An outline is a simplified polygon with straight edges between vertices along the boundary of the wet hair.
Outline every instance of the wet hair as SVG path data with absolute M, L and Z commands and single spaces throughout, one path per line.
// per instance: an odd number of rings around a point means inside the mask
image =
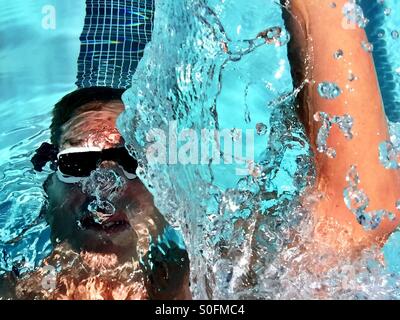
M 62 133 L 62 126 L 71 119 L 75 115 L 78 108 L 91 102 L 107 102 L 113 100 L 121 100 L 124 89 L 117 89 L 105 87 L 92 87 L 90 88 L 84 88 L 73 91 L 62 98 L 55 106 L 53 110 L 53 115 L 52 122 L 50 126 L 51 132 L 51 140 L 52 144 L 58 147 Z

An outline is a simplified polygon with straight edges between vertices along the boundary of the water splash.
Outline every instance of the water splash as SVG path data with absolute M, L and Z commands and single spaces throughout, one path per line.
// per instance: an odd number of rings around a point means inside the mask
M 268 128 L 265 124 L 261 123 L 258 123 L 256 126 L 256 131 L 258 135 L 265 135 L 267 133 L 268 129 Z
M 369 204 L 369 199 L 365 192 L 361 189 L 359 189 L 360 180 L 359 175 L 357 171 L 357 166 L 352 165 L 346 177 L 346 181 L 348 182 L 348 187 L 345 188 L 343 193 L 344 195 L 344 200 L 347 207 L 356 217 L 359 224 L 363 226 L 365 230 L 373 230 L 377 228 L 380 224 L 383 218 L 387 217 L 388 219 L 393 220 L 395 219 L 395 215 L 387 210 L 383 210 L 367 211 Z
M 305 133 L 297 117 L 295 108 L 290 97 L 298 90 L 292 87 L 286 47 L 268 41 L 259 33 L 270 36 L 277 33 L 262 31 L 284 29 L 280 7 L 271 5 L 267 10 L 258 10 L 265 7 L 265 1 L 182 0 L 157 3 L 153 40 L 148 46 L 133 80 L 134 85 L 124 96 L 126 111 L 117 122 L 130 150 L 139 160 L 138 175 L 154 195 L 156 205 L 171 224 L 182 232 L 191 261 L 191 289 L 195 298 L 211 299 L 226 298 L 233 299 L 256 298 L 262 299 L 329 298 L 377 298 L 398 297 L 398 279 L 390 277 L 382 268 L 366 268 L 378 255 L 375 251 L 365 252 L 365 257 L 354 262 L 332 250 L 322 250 L 320 242 L 312 239 L 318 224 L 332 230 L 337 240 L 344 232 L 332 224 L 313 221 L 310 211 L 319 197 L 300 205 L 301 197 L 313 185 L 315 177 L 312 152 Z M 148 163 L 145 156 L 147 146 L 146 133 L 153 128 L 167 129 L 171 120 L 176 120 L 178 129 L 192 128 L 196 130 L 234 128 L 266 128 L 265 134 L 256 135 L 254 168 L 257 173 L 239 177 L 234 174 L 236 168 L 224 165 L 216 166 L 211 162 L 207 165 L 161 165 Z M 351 137 L 351 117 L 335 117 L 335 122 L 347 137 Z M 323 272 L 316 267 L 327 266 Z M 281 79 L 274 78 L 278 70 Z
M 251 4 L 244 0 L 232 2 L 187 0 L 168 3 L 157 3 L 155 28 L 153 38 L 135 75 L 133 88 L 123 97 L 128 110 L 119 120 L 119 126 L 131 150 L 135 150 L 140 166 L 138 174 L 155 196 L 155 203 L 171 224 L 182 231 L 191 260 L 193 292 L 196 298 L 213 298 L 251 296 L 261 295 L 248 282 L 246 274 L 251 274 L 274 257 L 287 240 L 281 238 L 288 228 L 301 220 L 301 215 L 289 219 L 290 211 L 286 209 L 313 178 L 310 147 L 288 96 L 293 91 L 286 47 L 288 36 L 284 26 L 279 5 L 249 19 L 264 4 L 260 1 Z M 234 166 L 214 165 L 157 165 L 147 163 L 144 153 L 147 145 L 146 134 L 151 128 L 167 128 L 170 120 L 177 120 L 177 128 L 209 129 L 242 128 L 259 129 L 255 139 L 255 147 L 258 151 L 250 174 L 244 177 L 236 176 Z M 269 102 L 274 102 L 273 106 L 267 107 Z
M 380 143 L 379 148 L 379 159 L 382 165 L 387 169 L 400 169 L 400 137 L 399 139 L 400 131 L 400 123 L 393 123 L 389 122 L 389 129 L 390 141 L 384 141 Z
M 356 5 L 356 0 L 349 0 L 343 7 L 342 11 L 344 16 L 347 20 L 349 25 L 350 24 L 354 24 L 361 28 L 365 28 L 366 27 L 368 23 L 368 19 L 364 17 L 364 14 L 362 9 L 357 3 Z
M 367 41 L 362 41 L 361 44 L 362 48 L 367 52 L 369 53 L 373 52 L 374 48 L 373 44 Z
M 397 151 L 392 142 L 386 141 L 383 142 L 379 144 L 379 158 L 382 165 L 387 169 L 399 169 L 400 167 L 400 154 L 398 149 Z
M 331 117 L 327 113 L 323 112 L 319 112 L 314 115 L 314 120 L 318 122 L 323 122 L 318 132 L 316 140 L 317 150 L 321 153 L 325 153 L 328 157 L 332 158 L 336 158 L 336 152 L 334 148 L 328 147 L 327 143 L 330 133 L 331 128 L 334 124 L 338 125 L 338 126 L 348 140 L 351 140 L 353 137 L 352 131 L 353 123 L 353 119 L 350 115 L 336 116 Z

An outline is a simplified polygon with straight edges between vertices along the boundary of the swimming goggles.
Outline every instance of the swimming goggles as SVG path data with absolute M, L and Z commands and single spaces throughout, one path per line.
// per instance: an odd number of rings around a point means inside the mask
M 79 147 L 69 148 L 59 152 L 56 148 L 49 144 L 45 143 L 38 150 L 32 160 L 36 171 L 42 171 L 45 164 L 49 161 L 51 161 L 51 169 L 55 170 L 59 179 L 64 182 L 69 183 L 79 182 L 82 178 L 90 176 L 91 172 L 97 169 L 101 162 L 106 161 L 112 161 L 117 163 L 127 178 L 131 180 L 136 178 L 135 174 L 138 164 L 136 160 L 130 155 L 126 148 L 122 147 L 106 149 L 102 149 L 97 147 Z

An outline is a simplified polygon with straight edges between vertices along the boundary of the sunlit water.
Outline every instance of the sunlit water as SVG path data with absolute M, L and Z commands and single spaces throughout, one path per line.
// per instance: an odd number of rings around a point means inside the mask
M 64 95 L 74 89 L 77 68 L 76 61 L 79 50 L 79 36 L 82 29 L 84 16 L 84 3 L 80 1 L 51 1 L 56 10 L 56 29 L 45 29 L 42 25 L 42 8 L 50 3 L 44 0 L 34 1 L 17 0 L 12 2 L 1 0 L 0 27 L 0 95 L 1 99 L 0 108 L 1 115 L 0 128 L 0 180 L 0 274 L 13 268 L 21 272 L 31 270 L 40 264 L 41 260 L 49 254 L 51 247 L 49 235 L 50 231 L 45 222 L 39 217 L 41 208 L 45 201 L 42 184 L 49 170 L 39 174 L 34 172 L 30 160 L 37 147 L 50 136 L 48 128 L 50 123 L 52 106 Z
M 385 248 L 386 269 L 378 262 L 376 250 L 369 250 L 358 262 L 336 261 L 336 267 L 318 272 L 311 272 L 313 259 L 335 260 L 335 255 L 307 257 L 299 247 L 288 250 L 288 246 L 295 237 L 302 238 L 304 248 L 313 248 L 309 235 L 314 226 L 306 209 L 299 206 L 299 197 L 313 181 L 313 164 L 306 136 L 296 117 L 292 104 L 294 89 L 290 75 L 281 9 L 274 1 L 216 0 L 182 0 L 178 1 L 158 1 L 154 37 L 134 78 L 135 86 L 124 96 L 128 109 L 119 126 L 142 162 L 140 175 L 154 195 L 158 206 L 172 224 L 182 231 L 191 258 L 192 290 L 197 298 L 400 298 L 396 273 L 400 272 L 400 233 L 394 233 Z M 44 30 L 41 24 L 43 6 L 49 1 L 2 1 L 0 32 L 1 137 L 0 144 L 0 273 L 13 269 L 22 272 L 33 270 L 53 250 L 49 239 L 50 229 L 40 217 L 40 210 L 45 200 L 42 184 L 49 170 L 39 174 L 34 172 L 29 160 L 37 146 L 49 138 L 50 113 L 54 103 L 74 88 L 80 34 L 84 16 L 84 1 L 53 1 L 57 14 L 56 30 Z M 255 129 L 255 165 L 251 169 L 252 175 L 237 176 L 236 168 L 247 169 L 247 165 L 149 165 L 145 158 L 146 143 L 145 134 L 151 128 L 166 128 L 171 120 L 176 120 L 179 128 Z M 383 5 L 368 1 L 362 3 L 365 14 L 371 21 L 366 28 L 372 43 L 387 114 L 392 121 L 399 120 L 400 42 L 395 32 L 399 25 L 400 7 L 396 0 L 385 0 Z M 268 44 L 256 35 L 276 25 L 283 29 L 282 36 Z M 393 145 L 400 136 L 400 125 L 392 124 Z M 237 136 L 233 129 L 232 138 Z

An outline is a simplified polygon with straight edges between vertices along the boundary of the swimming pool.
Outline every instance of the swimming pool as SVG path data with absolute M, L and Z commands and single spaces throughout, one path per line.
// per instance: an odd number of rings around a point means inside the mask
M 285 39 L 277 47 L 245 42 L 264 28 L 283 25 L 281 8 L 272 1 L 258 18 L 253 16 L 261 2 L 209 0 L 207 8 L 202 1 L 189 1 L 194 11 L 184 12 L 184 2 L 159 2 L 157 21 L 163 26 L 155 31 L 156 43 L 149 47 L 134 79 L 136 84 L 125 96 L 126 104 L 134 108 L 140 96 L 149 100 L 139 100 L 144 107 L 159 106 L 150 116 L 144 112 L 140 123 L 131 128 L 131 113 L 120 120 L 120 128 L 132 145 L 145 145 L 144 133 L 154 126 L 173 120 L 176 113 L 182 116 L 177 126 L 195 128 L 253 128 L 258 125 L 260 132 L 255 138 L 255 162 L 264 164 L 270 180 L 264 186 L 272 197 L 260 199 L 259 186 L 250 179 L 236 178 L 234 165 L 214 166 L 150 166 L 140 173 L 156 197 L 157 204 L 172 224 L 183 231 L 192 261 L 193 280 L 195 297 L 218 298 L 235 297 L 298 298 L 287 283 L 294 279 L 281 274 L 284 280 L 278 284 L 274 278 L 278 273 L 268 259 L 274 259 L 289 238 L 284 233 L 301 222 L 293 218 L 299 211 L 287 209 L 300 190 L 313 181 L 304 181 L 304 172 L 312 172 L 313 168 L 308 143 L 302 128 L 296 125 L 294 111 L 284 107 L 290 103 L 293 90 Z M 29 2 L 18 0 L 11 2 L 3 1 L 0 22 L 0 59 L 1 111 L 0 169 L 1 181 L 0 216 L 0 273 L 14 269 L 21 273 L 34 269 L 52 250 L 47 223 L 40 217 L 41 207 L 46 200 L 41 185 L 50 170 L 35 174 L 29 160 L 40 143 L 49 139 L 50 112 L 57 101 L 75 87 L 79 41 L 84 19 L 84 3 L 58 0 Z M 362 3 L 371 23 L 367 30 L 376 49 L 374 53 L 388 116 L 393 121 L 399 121 L 399 97 L 400 75 L 398 62 L 400 42 L 394 34 L 400 18 L 400 3 L 386 0 L 384 5 L 368 6 L 368 0 Z M 260 279 L 264 281 L 254 294 L 252 285 L 230 288 L 223 274 L 236 279 L 244 276 L 232 264 L 233 256 L 246 263 L 246 236 L 241 228 L 232 228 L 227 220 L 246 221 L 248 228 L 255 220 L 251 213 L 256 203 L 263 210 L 275 208 L 276 216 L 264 221 L 259 231 L 260 250 L 256 267 L 270 266 Z M 370 277 L 375 283 L 394 282 L 382 295 L 374 292 L 375 287 L 367 279 L 364 291 L 346 293 L 338 289 L 336 297 L 387 298 L 399 297 L 396 277 L 371 267 L 374 272 L 362 274 L 359 279 Z M 400 271 L 399 234 L 394 234 L 385 249 L 390 271 Z M 215 39 L 235 43 L 227 63 L 218 53 Z M 54 7 L 56 15 L 56 27 L 52 30 L 43 20 Z M 367 258 L 347 273 L 363 270 L 367 262 L 373 264 L 373 259 Z M 326 276 L 325 283 L 342 281 L 342 277 Z M 231 106 L 240 103 L 243 107 L 240 112 L 232 113 Z M 318 285 L 316 278 L 304 277 L 303 281 Z M 400 136 L 400 127 L 393 124 L 394 135 Z M 199 17 L 203 17 L 212 27 L 205 27 Z M 179 107 L 171 114 L 171 105 L 177 102 Z M 228 248 L 225 257 L 221 259 L 221 248 Z M 209 79 L 205 76 L 211 69 L 214 75 Z M 304 292 L 304 297 L 310 297 L 312 293 Z M 192 76 L 199 80 L 194 86 Z M 222 219 L 214 213 L 222 212 Z M 152 179 L 152 174 L 157 174 L 157 180 Z M 204 92 L 199 101 L 198 92 Z M 170 27 L 165 33 L 164 24 Z M 256 76 L 264 73 L 262 80 Z
M 1 195 L 0 233 L 1 253 L 0 273 L 13 268 L 21 268 L 21 272 L 34 268 L 51 250 L 48 228 L 38 215 L 45 199 L 41 186 L 47 173 L 40 174 L 33 172 L 30 158 L 40 143 L 49 139 L 50 114 L 55 103 L 63 96 L 74 88 L 77 67 L 76 62 L 79 51 L 79 36 L 82 30 L 85 8 L 83 2 L 51 1 L 18 1 L 12 2 L 2 1 L 0 32 L 1 36 L 0 63 L 1 104 L 0 109 L 2 115 L 0 148 Z M 46 27 L 46 16 L 55 8 L 55 29 Z

